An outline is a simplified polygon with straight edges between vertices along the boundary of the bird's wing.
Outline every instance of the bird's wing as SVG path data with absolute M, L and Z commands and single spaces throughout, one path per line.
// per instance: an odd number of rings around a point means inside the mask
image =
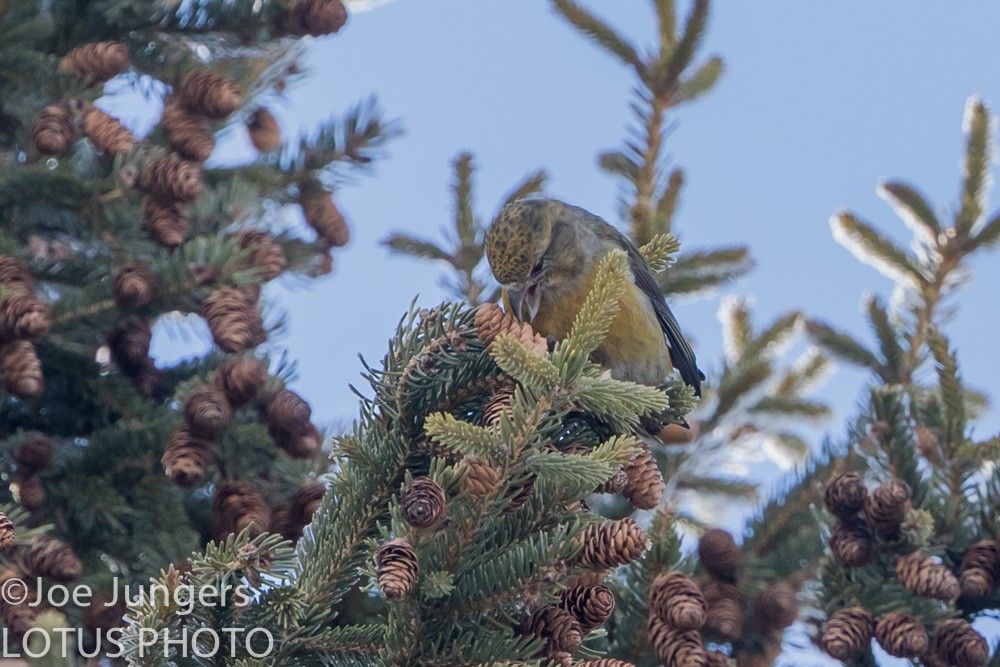
M 651 302 L 658 321 L 667 339 L 671 361 L 685 382 L 695 390 L 696 395 L 701 396 L 700 383 L 705 377 L 697 367 L 696 358 L 677 321 L 659 290 L 651 267 L 631 240 L 609 224 L 601 220 L 600 227 L 602 234 L 626 251 L 630 267 L 635 279 L 635 283 Z

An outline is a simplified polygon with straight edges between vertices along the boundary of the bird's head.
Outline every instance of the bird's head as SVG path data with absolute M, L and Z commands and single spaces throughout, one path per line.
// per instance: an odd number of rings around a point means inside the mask
M 516 201 L 504 207 L 493 222 L 486 236 L 486 255 L 495 278 L 506 289 L 514 313 L 520 320 L 533 321 L 538 312 L 543 292 L 550 290 L 569 280 L 574 271 L 569 253 L 560 239 L 564 236 L 561 232 L 574 208 L 554 200 L 531 199 Z

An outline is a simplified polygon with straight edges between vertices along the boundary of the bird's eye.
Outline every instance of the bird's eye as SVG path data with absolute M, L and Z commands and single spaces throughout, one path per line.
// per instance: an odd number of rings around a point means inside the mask
M 539 259 L 537 263 L 533 267 L 531 272 L 533 275 L 538 273 L 542 270 L 543 266 L 543 259 Z

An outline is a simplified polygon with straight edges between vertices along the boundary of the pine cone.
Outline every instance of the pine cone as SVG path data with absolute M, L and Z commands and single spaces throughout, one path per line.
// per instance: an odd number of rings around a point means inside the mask
M 987 664 L 989 657 L 989 647 L 987 642 L 965 619 L 951 619 L 938 622 L 935 627 L 934 652 L 942 660 L 948 664 L 957 667 L 981 667 Z
M 112 629 L 125 626 L 124 616 L 127 610 L 124 600 L 116 595 L 114 601 L 109 597 L 97 597 L 90 601 L 84 608 L 81 621 L 84 627 L 94 632 L 102 631 L 106 632 Z
M 193 113 L 215 119 L 224 119 L 242 106 L 243 102 L 242 96 L 238 86 L 233 80 L 223 75 L 207 70 L 191 72 L 185 77 L 180 87 L 180 99 L 184 106 Z
M 42 395 L 44 391 L 44 380 L 42 372 L 41 362 L 37 355 L 34 345 L 27 341 L 19 340 L 0 345 L 0 378 L 5 389 L 11 394 L 23 399 L 35 398 Z
M 30 512 L 36 511 L 44 505 L 46 497 L 44 486 L 40 478 L 37 474 L 29 472 L 17 472 L 13 478 L 11 488 L 19 505 Z
M 463 488 L 468 495 L 476 499 L 484 498 L 494 492 L 501 481 L 499 471 L 484 458 L 478 457 L 466 457 L 463 462 L 467 471 L 464 480 Z
M 17 339 L 32 342 L 36 342 L 44 338 L 48 333 L 51 325 L 50 308 L 32 295 L 24 294 L 17 294 L 4 299 L 0 303 L 0 340 L 9 341 Z
M 995 589 L 1000 578 L 1000 548 L 996 540 L 983 540 L 969 547 L 964 556 L 958 570 L 961 595 L 969 597 L 985 597 L 991 594 Z
M 493 429 L 499 428 L 501 416 L 505 414 L 511 418 L 513 411 L 512 403 L 517 384 L 509 383 L 500 386 L 483 408 L 482 419 L 482 423 L 486 428 Z
M 21 584 L 14 584 L 10 591 L 19 595 L 23 592 L 25 601 L 14 604 L 6 602 L 0 606 L 0 616 L 9 632 L 16 637 L 22 636 L 35 626 L 40 605 L 30 606 L 27 602 L 33 600 L 38 596 L 33 580 L 25 573 L 20 571 L 13 567 L 9 567 L 0 572 L 0 589 L 7 590 L 12 585 L 7 583 L 14 579 L 20 580 Z
M 322 450 L 323 436 L 311 422 L 307 422 L 304 426 L 293 432 L 286 431 L 269 425 L 269 430 L 277 445 L 287 453 L 293 459 L 306 459 L 314 457 Z
M 607 481 L 595 488 L 594 493 L 608 494 L 612 494 L 620 492 L 624 489 L 628 481 L 628 475 L 623 468 L 619 468 Z
M 592 586 L 578 585 L 562 590 L 559 606 L 572 614 L 580 625 L 582 634 L 586 635 L 592 630 L 600 626 L 609 618 L 615 607 L 615 598 L 610 588 L 602 584 Z
M 655 615 L 650 615 L 648 619 L 648 637 L 654 653 L 658 660 L 666 667 L 706 667 L 708 658 L 703 646 L 698 632 L 693 630 L 680 630 L 671 627 Z
M 179 100 L 171 95 L 165 102 L 160 122 L 164 137 L 173 150 L 183 157 L 196 162 L 204 162 L 211 154 L 215 147 L 214 135 L 208 123 L 201 117 L 186 110 Z
M 379 586 L 388 600 L 400 599 L 409 595 L 417 579 L 419 572 L 419 560 L 416 552 L 409 542 L 402 538 L 397 538 L 382 545 L 377 554 L 376 559 Z
M 182 244 L 187 236 L 189 224 L 187 214 L 183 206 L 177 203 L 163 204 L 152 197 L 145 196 L 142 201 L 144 220 L 144 225 L 153 241 L 160 245 L 170 249 L 176 248 Z
M 307 188 L 300 198 L 300 202 L 306 222 L 316 231 L 320 239 L 328 245 L 334 247 L 344 246 L 348 243 L 350 236 L 348 225 L 343 215 L 333 202 L 329 193 L 322 189 L 315 190 Z
M 311 409 L 308 403 L 293 391 L 282 388 L 274 391 L 268 396 L 265 407 L 265 415 L 269 424 L 277 429 L 288 432 L 300 432 L 309 424 L 311 417 Z
M 80 560 L 68 544 L 56 538 L 42 537 L 37 539 L 29 546 L 20 548 L 12 557 L 22 571 L 34 577 L 46 577 L 61 583 L 68 583 L 78 578 L 82 573 L 83 568 Z
M 961 591 L 958 581 L 948 568 L 926 553 L 919 550 L 899 558 L 896 565 L 896 574 L 903 586 L 917 595 L 931 597 L 945 601 L 953 601 L 958 598 Z
M 59 65 L 59 70 L 74 73 L 81 77 L 86 78 L 93 83 L 102 83 L 127 70 L 130 65 L 129 53 L 125 45 L 119 42 L 108 41 L 83 45 L 73 49 L 64 56 Z
M 215 376 L 215 383 L 224 393 L 232 406 L 239 407 L 255 399 L 264 387 L 267 379 L 267 368 L 261 360 L 251 357 L 241 357 L 233 359 L 229 359 L 220 365 Z
M 115 276 L 112 282 L 112 295 L 118 305 L 123 308 L 134 308 L 143 306 L 151 302 L 155 294 L 156 284 L 156 277 L 147 264 L 136 262 L 122 268 Z
M 690 579 L 682 573 L 675 571 L 658 575 L 649 588 L 649 606 L 651 611 L 670 626 L 678 630 L 695 630 L 701 628 L 705 623 L 707 611 L 707 603 L 701 589 Z
M 19 469 L 28 472 L 34 473 L 47 468 L 52 464 L 54 453 L 54 447 L 51 439 L 43 435 L 34 435 L 24 440 L 19 447 L 14 456 Z
M 287 263 L 282 247 L 275 237 L 266 232 L 258 231 L 245 231 L 240 236 L 240 248 L 251 250 L 247 258 L 250 267 L 255 267 L 260 271 L 261 281 L 266 282 L 277 277 L 286 269 Z
M 218 537 L 222 538 L 232 533 L 238 533 L 249 527 L 250 537 L 256 537 L 270 528 L 271 512 L 260 490 L 249 482 L 232 480 L 216 484 L 213 500 L 213 511 L 218 531 Z
M 548 344 L 545 338 L 535 333 L 528 323 L 519 322 L 512 313 L 506 313 L 500 309 L 498 305 L 490 303 L 478 307 L 475 314 L 475 321 L 480 339 L 489 346 L 500 333 L 507 333 L 524 345 L 533 353 L 540 356 L 546 356 L 548 352 Z
M 215 342 L 223 351 L 231 353 L 243 352 L 263 343 L 266 338 L 260 314 L 254 304 L 236 288 L 228 287 L 218 287 L 203 302 L 203 313 L 211 331 Z
M 207 468 L 211 463 L 214 457 L 214 447 L 211 440 L 194 435 L 185 427 L 181 427 L 174 430 L 166 446 L 161 461 L 167 476 L 176 484 L 181 487 L 190 488 L 199 483 L 204 477 Z
M 850 471 L 849 473 L 838 473 L 827 482 L 825 490 L 825 502 L 829 511 L 837 517 L 846 518 L 853 517 L 864 508 L 868 496 L 867 491 L 859 475 Z
M 572 653 L 579 649 L 582 643 L 583 633 L 580 624 L 573 614 L 557 606 L 544 606 L 535 610 L 527 621 L 525 631 L 546 640 L 548 652 L 565 652 Z
M 576 667 L 636 667 L 633 663 L 629 663 L 621 660 L 610 658 L 602 658 L 595 660 L 589 660 L 576 663 Z
M 192 201 L 202 193 L 203 187 L 201 169 L 196 163 L 184 160 L 173 154 L 153 159 L 146 166 L 142 174 L 141 182 L 144 188 L 161 204 L 167 206 L 176 203 L 186 203 Z
M 719 651 L 708 651 L 706 655 L 706 667 L 729 667 L 729 657 L 725 654 Z
M 319 507 L 326 492 L 326 485 L 320 482 L 310 482 L 298 488 L 290 499 L 289 504 L 291 517 L 299 524 L 304 527 L 310 523 L 313 515 Z
M 280 148 L 281 144 L 280 128 L 274 116 L 265 108 L 259 108 L 254 113 L 247 124 L 250 140 L 255 149 L 262 153 L 270 152 Z
M 631 517 L 588 525 L 582 534 L 583 548 L 578 558 L 582 565 L 603 569 L 607 569 L 628 563 L 643 556 L 646 546 L 646 534 Z
M 829 546 L 834 555 L 847 567 L 863 567 L 872 559 L 872 540 L 864 523 L 856 518 L 849 520 L 838 519 L 833 528 L 829 542 Z
M 310 35 L 316 37 L 337 33 L 346 23 L 348 16 L 346 8 L 341 0 L 300 0 L 291 7 L 287 23 L 289 33 L 295 35 Z
M 635 507 L 639 509 L 653 509 L 658 505 L 666 486 L 654 456 L 648 446 L 642 443 L 642 450 L 625 468 L 628 480 L 622 492 L 625 498 Z
M 131 132 L 118 120 L 92 104 L 88 104 L 82 114 L 82 129 L 84 134 L 99 151 L 112 156 L 122 154 L 131 150 L 135 144 L 135 139 Z
M 120 321 L 109 334 L 107 341 L 109 347 L 111 359 L 126 377 L 135 377 L 153 363 L 149 357 L 149 350 L 152 337 L 152 331 L 148 322 L 143 318 L 136 316 L 131 316 Z
M 877 623 L 875 627 L 875 637 L 881 647 L 891 656 L 903 658 L 916 658 L 927 652 L 930 642 L 928 635 L 922 623 L 913 615 L 901 612 L 891 612 L 884 615 Z
M 876 534 L 880 537 L 889 539 L 898 535 L 900 526 L 910 506 L 911 491 L 907 483 L 897 480 L 879 485 L 867 498 L 864 508 L 868 523 Z
M 698 554 L 701 565 L 713 576 L 724 581 L 734 582 L 742 569 L 743 559 L 742 551 L 728 531 L 716 528 L 707 531 L 701 536 L 698 546 Z
M 703 631 L 714 633 L 722 640 L 728 642 L 734 641 L 739 638 L 742 633 L 743 623 L 743 596 L 735 586 L 729 583 L 718 581 L 714 581 L 704 585 L 702 590 L 707 604 L 707 612 Z
M 842 609 L 836 612 L 831 616 L 826 625 L 820 640 L 820 647 L 833 658 L 846 662 L 866 651 L 874 634 L 875 624 L 872 614 L 864 608 L 859 606 Z
M 192 390 L 185 401 L 183 407 L 183 413 L 186 425 L 193 435 L 208 438 L 215 438 L 228 426 L 232 419 L 232 408 L 223 392 L 214 385 L 206 383 L 199 386 Z
M 54 104 L 46 107 L 41 111 L 32 127 L 32 141 L 38 151 L 42 154 L 56 156 L 67 152 L 75 139 L 76 134 L 73 113 L 68 104 Z
M 531 497 L 538 477 L 532 472 L 522 472 L 519 476 L 508 481 L 508 486 L 503 495 L 504 499 L 509 501 L 502 511 L 505 515 L 511 513 L 522 507 Z
M 786 581 L 777 581 L 766 584 L 754 597 L 754 613 L 762 628 L 767 632 L 781 631 L 791 625 L 798 618 L 799 605 L 794 587 Z
M 446 507 L 446 498 L 444 490 L 438 483 L 427 477 L 417 477 L 410 484 L 406 486 L 401 496 L 402 516 L 407 523 L 416 528 L 427 528 L 437 523 L 443 518 Z
M 0 512 L 0 551 L 6 551 L 13 543 L 16 536 L 14 523 L 10 519 L 5 513 Z
M 34 282 L 28 269 L 20 262 L 14 258 L 6 255 L 0 255 L 0 284 L 4 287 L 6 291 L 17 294 L 33 293 L 35 288 Z

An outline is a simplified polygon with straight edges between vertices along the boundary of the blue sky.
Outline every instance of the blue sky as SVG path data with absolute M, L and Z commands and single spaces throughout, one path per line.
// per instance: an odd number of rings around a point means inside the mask
M 976 93 L 1000 106 L 1000 75 L 996 72 L 995 26 L 1000 24 L 1000 5 L 984 2 L 923 4 L 918 12 L 900 0 L 861 5 L 770 0 L 766 3 L 716 2 L 704 53 L 723 55 L 728 69 L 714 92 L 677 113 L 668 143 L 671 162 L 684 168 L 688 178 L 675 228 L 688 248 L 749 243 L 758 266 L 749 277 L 712 297 L 674 306 L 710 376 L 722 357 L 722 339 L 715 312 L 724 293 L 752 296 L 759 324 L 795 307 L 867 336 L 858 303 L 864 293 L 889 294 L 891 283 L 832 241 L 828 218 L 846 207 L 906 243 L 907 230 L 875 192 L 879 180 L 896 177 L 917 184 L 941 212 L 955 210 L 962 148 L 961 120 L 967 97 Z M 290 93 L 286 106 L 276 110 L 286 128 L 308 127 L 375 91 L 389 116 L 401 118 L 405 131 L 373 175 L 342 189 L 338 198 L 353 223 L 351 245 L 336 255 L 334 274 L 308 287 L 271 290 L 289 311 L 291 325 L 282 343 L 300 364 L 296 388 L 311 401 L 319 421 L 343 425 L 357 413 L 347 384 L 359 382 L 358 352 L 376 362 L 396 322 L 416 293 L 424 305 L 444 299 L 438 266 L 391 256 L 378 244 L 393 229 L 435 237 L 450 221 L 450 162 L 460 150 L 473 150 L 479 167 L 476 193 L 479 214 L 491 218 L 504 192 L 525 173 L 543 166 L 552 174 L 548 193 L 615 220 L 617 184 L 596 167 L 596 152 L 620 145 L 628 119 L 631 73 L 566 25 L 543 0 L 399 0 L 353 16 L 341 34 L 313 42 L 308 51 L 309 76 Z M 975 281 L 961 293 L 959 314 L 947 329 L 961 353 L 964 374 L 971 386 L 991 392 L 1000 364 L 989 333 L 1000 328 L 995 290 L 1000 281 L 1000 263 L 994 255 L 978 260 Z M 593 0 L 586 5 L 641 43 L 651 44 L 655 29 L 646 0 Z M 839 436 L 859 396 L 864 375 L 841 367 L 821 392 L 838 410 L 827 430 Z M 1000 421 L 993 412 L 982 421 L 980 436 L 997 431 Z

